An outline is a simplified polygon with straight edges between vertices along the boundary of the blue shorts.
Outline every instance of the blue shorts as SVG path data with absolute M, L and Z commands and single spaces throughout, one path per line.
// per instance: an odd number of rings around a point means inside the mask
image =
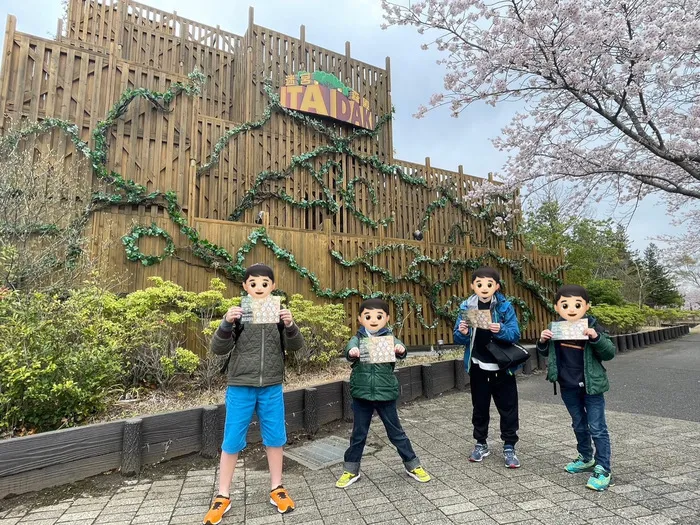
M 287 440 L 286 431 L 284 401 L 282 384 L 264 387 L 228 386 L 225 399 L 226 413 L 222 451 L 228 454 L 237 454 L 246 447 L 246 436 L 254 413 L 257 414 L 260 424 L 263 444 L 268 447 L 281 447 L 285 445 Z

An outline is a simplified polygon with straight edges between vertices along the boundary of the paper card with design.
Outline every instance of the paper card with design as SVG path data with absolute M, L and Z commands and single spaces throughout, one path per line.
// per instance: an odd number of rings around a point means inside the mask
M 463 311 L 461 313 L 462 320 L 466 321 L 468 325 L 473 328 L 488 329 L 490 324 L 492 323 L 491 312 L 490 310 L 480 310 L 471 308 Z
M 280 297 L 271 295 L 263 299 L 255 299 L 249 296 L 245 296 L 241 298 L 241 307 L 243 311 L 241 322 L 245 324 L 268 324 L 272 323 L 277 324 L 280 320 Z
M 378 337 L 365 337 L 360 340 L 360 361 L 368 363 L 384 363 L 396 361 L 394 336 L 380 336 Z
M 588 319 L 584 318 L 573 322 L 567 321 L 553 322 L 551 325 L 551 330 L 554 334 L 551 340 L 584 340 L 588 339 L 588 336 L 584 335 L 584 330 L 588 329 Z

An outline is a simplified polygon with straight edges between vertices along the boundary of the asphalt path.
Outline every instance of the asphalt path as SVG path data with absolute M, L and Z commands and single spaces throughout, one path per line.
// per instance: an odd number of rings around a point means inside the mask
M 700 422 L 700 333 L 694 333 L 675 340 L 619 354 L 612 360 L 605 363 L 611 387 L 606 396 L 606 407 L 610 410 L 673 418 Z M 539 372 L 528 376 L 519 376 L 519 394 L 521 399 L 556 404 L 562 403 L 560 396 L 554 396 L 551 383 L 546 381 L 544 372 Z

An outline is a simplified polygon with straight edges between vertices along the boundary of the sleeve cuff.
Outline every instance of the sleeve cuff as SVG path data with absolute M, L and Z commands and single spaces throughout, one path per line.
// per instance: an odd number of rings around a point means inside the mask
M 233 329 L 234 324 L 229 322 L 224 318 L 221 322 L 219 326 L 219 329 L 223 331 L 231 332 Z

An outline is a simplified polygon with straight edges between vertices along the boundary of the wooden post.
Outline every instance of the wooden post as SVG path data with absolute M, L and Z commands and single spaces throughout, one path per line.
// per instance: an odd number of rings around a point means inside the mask
M 351 77 L 352 73 L 351 63 L 351 45 L 349 41 L 345 41 L 345 60 L 344 77 L 343 81 L 348 85 L 352 87 L 354 84 Z
M 344 379 L 342 387 L 343 416 L 343 420 L 347 422 L 353 421 L 352 398 L 350 388 L 350 382 Z
M 453 362 L 455 378 L 455 387 L 457 390 L 464 391 L 466 387 L 469 382 L 469 378 L 466 372 L 464 360 L 462 359 L 454 359 Z
M 213 458 L 217 457 L 219 444 L 218 433 L 218 407 L 215 405 L 204 406 L 202 412 L 202 436 L 201 440 L 202 444 L 200 455 L 206 458 Z
M 323 248 L 325 254 L 332 248 L 332 232 L 333 224 L 331 218 L 325 218 L 323 222 L 323 231 L 325 235 L 325 245 Z M 321 258 L 320 273 L 324 275 L 325 281 L 330 287 L 333 280 L 333 272 L 334 264 L 325 258 Z
M 63 32 L 63 19 L 59 18 L 57 22 L 56 40 L 61 43 Z
M 300 69 L 306 70 L 306 58 L 307 60 L 306 51 L 306 42 L 305 29 L 305 25 L 302 24 L 300 27 L 300 40 L 299 59 L 298 64 Z
M 311 434 L 315 434 L 320 428 L 318 412 L 318 392 L 316 388 L 306 388 L 304 391 L 304 427 L 305 431 Z
M 4 118 L 9 87 L 11 66 L 10 61 L 13 47 L 14 37 L 16 29 L 16 18 L 12 15 L 7 15 L 5 36 L 3 45 L 2 66 L 3 75 L 0 87 L 0 129 L 4 128 Z M 21 108 L 15 108 L 16 111 L 21 111 Z
M 434 372 L 432 366 L 428 364 L 421 365 L 422 379 L 422 385 L 423 395 L 428 399 L 434 398 L 436 394 L 435 389 Z
M 127 420 L 126 419 L 123 431 L 122 458 L 121 459 L 121 474 L 125 476 L 138 475 L 141 469 L 141 429 L 142 419 L 136 418 Z
M 188 225 L 193 228 L 194 224 L 195 216 L 196 215 L 195 210 L 196 205 L 195 202 L 196 197 L 195 195 L 196 191 L 197 173 L 197 165 L 196 160 L 193 158 L 190 159 L 189 174 L 189 181 L 188 202 L 187 213 Z

